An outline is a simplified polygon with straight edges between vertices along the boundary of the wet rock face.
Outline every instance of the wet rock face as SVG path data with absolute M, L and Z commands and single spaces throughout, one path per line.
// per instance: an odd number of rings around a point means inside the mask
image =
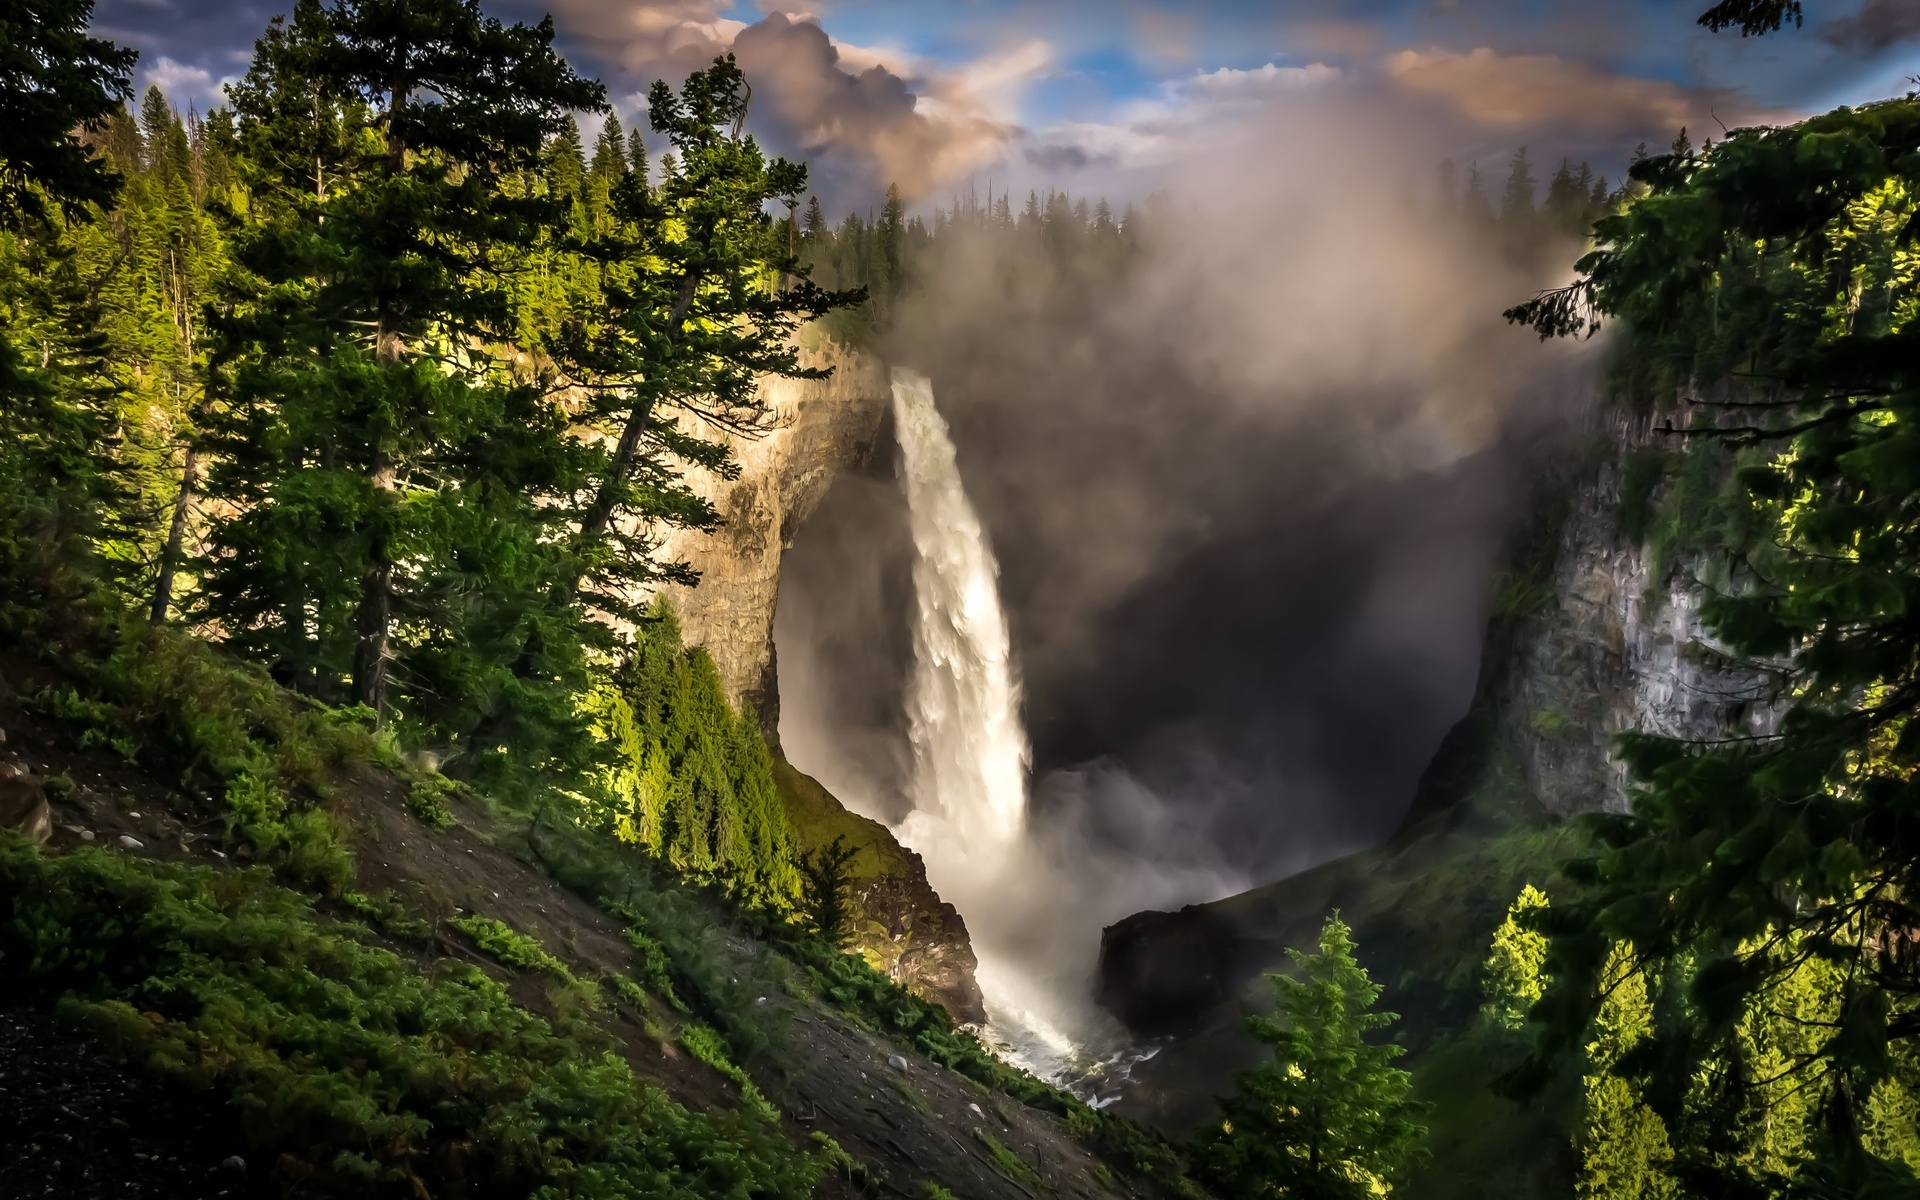
M 1205 906 L 1188 906 L 1175 912 L 1145 911 L 1130 916 L 1102 931 L 1095 999 L 1134 1032 L 1152 1036 L 1190 1034 L 1201 1015 L 1227 1000 L 1240 980 L 1235 966 L 1241 939 L 1233 923 Z
M 741 472 L 733 481 L 710 476 L 693 481 L 721 514 L 722 526 L 707 532 L 676 532 L 663 542 L 665 557 L 687 561 L 701 575 L 698 587 L 664 589 L 680 617 L 686 643 L 706 647 L 733 702 L 752 704 L 771 743 L 777 750 L 778 696 L 773 646 L 773 627 L 782 554 L 838 475 L 866 461 L 880 435 L 891 403 L 887 365 L 875 355 L 825 342 L 801 352 L 803 367 L 832 369 L 827 379 L 765 379 L 760 387 L 772 413 L 771 427 L 760 435 L 725 434 Z
M 1685 559 L 1666 565 L 1622 529 L 1621 485 L 1632 454 L 1676 448 L 1646 424 L 1618 418 L 1598 435 L 1605 444 L 1627 447 L 1627 453 L 1599 463 L 1571 496 L 1551 574 L 1551 602 L 1521 627 L 1507 671 L 1511 692 L 1505 715 L 1509 743 L 1517 753 L 1533 796 L 1556 817 L 1598 810 L 1627 811 L 1627 769 L 1611 753 L 1615 735 L 1631 730 L 1692 739 L 1770 732 L 1778 718 L 1767 673 L 1733 665 L 1700 619 L 1700 608 L 1709 591 L 1698 579 L 1706 564 Z

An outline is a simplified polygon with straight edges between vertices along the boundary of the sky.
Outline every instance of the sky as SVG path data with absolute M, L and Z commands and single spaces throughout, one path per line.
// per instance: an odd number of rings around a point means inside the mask
M 1806 28 L 1760 39 L 1709 33 L 1693 24 L 1704 0 L 1001 0 L 488 0 L 487 10 L 507 19 L 536 20 L 550 9 L 563 47 L 577 67 L 603 78 L 624 118 L 637 116 L 652 78 L 677 79 L 730 48 L 755 86 L 753 126 L 769 147 L 810 160 L 820 188 L 842 204 L 869 202 L 890 181 L 920 201 L 986 185 L 1142 193 L 1239 116 L 1293 93 L 1346 90 L 1357 104 L 1389 105 L 1404 120 L 1425 122 L 1439 152 L 1493 163 L 1524 142 L 1614 169 L 1640 140 L 1663 145 L 1683 123 L 1701 137 L 1726 126 L 1781 120 L 1902 92 L 1920 71 L 1920 0 L 1808 0 Z M 243 73 L 251 42 L 281 5 L 265 0 L 101 0 L 95 29 L 143 52 L 137 85 L 157 84 L 180 105 L 217 105 L 220 84 Z

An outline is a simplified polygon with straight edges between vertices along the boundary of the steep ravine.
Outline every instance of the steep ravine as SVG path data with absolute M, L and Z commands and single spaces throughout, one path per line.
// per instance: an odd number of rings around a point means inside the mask
M 696 482 L 722 516 L 720 528 L 706 532 L 680 532 L 665 541 L 663 553 L 687 562 L 700 573 L 699 586 L 667 588 L 688 644 L 706 648 L 733 703 L 753 706 L 771 746 L 778 752 L 779 694 L 773 633 L 783 554 L 837 477 L 866 464 L 883 432 L 892 402 L 887 364 L 874 354 L 814 336 L 802 342 L 801 365 L 831 371 L 824 379 L 766 379 L 760 387 L 771 416 L 767 428 L 752 435 L 726 433 L 739 473 L 732 481 L 710 476 Z M 902 846 L 885 825 L 851 812 L 816 781 L 782 761 L 776 777 L 802 851 L 813 852 L 839 838 L 858 852 L 853 860 L 854 949 L 915 994 L 943 1005 L 958 1021 L 985 1021 L 982 998 L 974 976 L 976 961 L 962 916 L 929 886 L 921 856 Z
M 1585 443 L 1542 477 L 1531 503 L 1539 523 L 1517 543 L 1498 582 L 1474 700 L 1426 769 L 1400 829 L 1384 844 L 1214 903 L 1132 915 L 1104 931 L 1097 987 L 1099 1001 L 1137 1032 L 1166 1039 L 1160 1054 L 1139 1066 L 1121 1110 L 1172 1126 L 1190 1126 L 1210 1116 L 1213 1099 L 1263 1051 L 1244 1032 L 1244 1016 L 1272 1007 L 1263 974 L 1284 964 L 1288 947 L 1310 947 L 1326 915 L 1337 908 L 1354 928 L 1364 962 L 1388 990 L 1385 1006 L 1404 1015 L 1402 1039 L 1415 1050 L 1470 1019 L 1478 996 L 1473 969 L 1494 926 L 1522 882 L 1540 882 L 1572 835 L 1565 818 L 1587 811 L 1625 809 L 1626 769 L 1611 753 L 1613 735 L 1632 728 L 1688 738 L 1766 729 L 1775 715 L 1763 700 L 1765 677 L 1727 664 L 1699 620 L 1702 563 L 1667 557 L 1647 531 L 1653 477 L 1643 464 L 1675 449 L 1654 422 L 1609 409 L 1597 415 Z

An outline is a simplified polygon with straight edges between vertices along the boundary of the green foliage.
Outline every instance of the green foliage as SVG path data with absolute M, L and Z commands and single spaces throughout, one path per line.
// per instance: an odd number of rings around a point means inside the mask
M 1919 169 L 1920 100 L 1907 98 L 1833 112 L 1790 127 L 1739 131 L 1703 153 L 1684 145 L 1634 168 L 1646 195 L 1601 225 L 1578 282 L 1513 310 L 1545 335 L 1588 330 L 1609 315 L 1628 325 L 1636 351 L 1692 386 L 1675 419 L 1694 436 L 1666 507 L 1676 514 L 1654 540 L 1708 560 L 1705 622 L 1734 659 L 1776 674 L 1782 715 L 1773 734 L 1698 747 L 1638 733 L 1621 741 L 1637 785 L 1632 814 L 1595 818 L 1600 852 L 1569 870 L 1587 887 L 1547 921 L 1553 937 L 1547 1055 L 1582 1037 L 1608 1003 L 1615 948 L 1631 945 L 1649 985 L 1670 979 L 1671 1030 L 1646 1037 L 1600 1082 L 1633 1161 L 1657 1163 L 1663 1154 L 1634 1107 L 1642 1098 L 1672 1119 L 1691 1079 L 1702 1080 L 1680 1124 L 1665 1131 L 1674 1175 L 1700 1188 L 1817 1186 L 1854 1194 L 1914 1177 L 1900 1156 L 1868 1148 L 1870 1098 L 1920 1041 L 1920 957 L 1889 949 L 1888 932 L 1920 926 L 1920 837 L 1916 837 L 1913 717 L 1920 638 L 1908 615 L 1916 605 L 1915 457 L 1920 263 L 1909 250 Z M 1751 1144 L 1753 1128 L 1795 1132 L 1773 1148 Z M 1812 1020 L 1815 993 L 1832 1015 Z
M 1394 1015 L 1371 1011 L 1382 990 L 1355 961 L 1348 927 L 1335 914 L 1323 927 L 1318 953 L 1291 952 L 1299 976 L 1270 975 L 1277 997 L 1274 1018 L 1249 1018 L 1252 1035 L 1275 1048 L 1272 1062 L 1240 1076 L 1235 1094 L 1222 1102 L 1223 1122 L 1203 1135 L 1197 1151 L 1204 1181 L 1220 1196 L 1231 1198 L 1280 1195 L 1305 1198 L 1370 1197 L 1386 1194 L 1403 1178 L 1422 1132 L 1410 1097 L 1411 1075 L 1391 1065 L 1402 1049 L 1367 1040 L 1396 1020 Z
M 769 1122 L 777 1122 L 781 1114 L 759 1091 L 749 1075 L 728 1057 L 726 1043 L 711 1027 L 696 1021 L 688 1024 L 679 1031 L 678 1041 L 689 1053 L 733 1082 L 740 1088 L 743 1104 L 748 1111 Z
M 75 133 L 96 130 L 117 102 L 131 96 L 129 77 L 138 54 L 88 34 L 94 7 L 92 0 L 21 0 L 0 14 L 0 221 L 39 220 L 47 216 L 47 200 L 76 205 L 110 203 L 120 182 L 110 168 L 88 152 Z
M 317 919 L 305 899 L 269 884 L 263 875 L 174 867 L 85 850 L 53 859 L 8 839 L 0 844 L 0 965 L 29 995 L 68 996 L 62 1011 L 88 1022 L 157 1070 L 234 1096 L 253 1138 L 291 1187 L 366 1196 L 413 1196 L 463 1183 L 476 1196 L 620 1197 L 806 1197 L 822 1170 L 767 1132 L 684 1111 L 633 1072 L 584 1022 L 554 1026 L 521 1008 L 480 971 L 442 960 L 430 974 Z
M 497 919 L 480 914 L 448 919 L 447 924 L 465 934 L 479 949 L 504 965 L 514 969 L 548 975 L 561 983 L 572 984 L 577 982 L 571 971 L 563 962 L 546 951 L 537 939 L 513 929 Z
M 804 881 L 803 910 L 812 929 L 833 946 L 841 946 L 851 932 L 852 917 L 849 902 L 852 883 L 849 866 L 859 850 L 846 844 L 844 837 L 836 836 L 832 842 L 800 858 L 799 868 Z
M 814 1131 L 809 1138 L 818 1148 L 819 1159 L 826 1167 L 840 1174 L 860 1192 L 871 1191 L 876 1183 L 868 1166 L 849 1153 L 830 1135 L 822 1131 Z
M 1522 889 L 1495 935 L 1484 969 L 1484 992 L 1483 1017 L 1492 1024 L 1509 1029 L 1520 1029 L 1533 1006 L 1544 994 L 1547 980 L 1544 970 L 1548 953 L 1548 939 L 1532 927 L 1530 914 L 1549 907 L 1546 895 L 1529 883 Z
M 407 802 L 409 810 L 424 823 L 436 831 L 443 831 L 456 823 L 446 798 L 453 790 L 452 782 L 437 773 L 426 773 L 413 780 L 409 787 Z
M 717 882 L 743 906 L 777 912 L 789 908 L 801 889 L 792 832 L 774 780 L 771 756 L 752 712 L 731 709 L 712 661 L 703 649 L 686 649 L 670 605 L 659 597 L 637 633 L 635 644 L 605 685 L 588 695 L 585 702 L 593 731 L 610 749 L 614 765 L 599 778 L 582 816 L 590 825 L 607 829 L 622 842 L 641 846 L 692 880 Z
M 974 1126 L 971 1131 L 973 1137 L 987 1152 L 989 1157 L 1002 1173 L 1031 1195 L 1051 1190 L 1047 1182 L 1036 1169 L 982 1127 Z

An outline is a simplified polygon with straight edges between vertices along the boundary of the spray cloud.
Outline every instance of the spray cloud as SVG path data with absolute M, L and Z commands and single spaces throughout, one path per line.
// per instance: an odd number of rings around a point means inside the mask
M 1085 995 L 1101 927 L 1135 910 L 1205 900 L 1297 870 L 1386 834 L 1404 809 L 1419 771 L 1471 693 L 1492 570 L 1531 475 L 1584 402 L 1588 369 L 1580 351 L 1541 345 L 1499 320 L 1500 308 L 1550 280 L 1425 186 L 1442 152 L 1416 111 L 1338 90 L 1293 96 L 1229 134 L 1214 134 L 1122 233 L 1130 247 L 1116 260 L 1073 222 L 958 223 L 941 234 L 894 326 L 888 353 L 929 375 L 951 432 L 957 468 L 994 550 L 1035 763 L 1028 831 L 1014 848 L 935 885 L 963 911 L 982 957 L 982 986 L 1083 1050 L 1101 1026 Z M 791 758 L 856 807 L 895 823 L 918 806 L 909 702 L 914 682 L 914 526 L 888 463 L 840 482 L 787 557 L 778 625 L 784 741 Z M 1533 261 L 1569 261 L 1568 243 Z

